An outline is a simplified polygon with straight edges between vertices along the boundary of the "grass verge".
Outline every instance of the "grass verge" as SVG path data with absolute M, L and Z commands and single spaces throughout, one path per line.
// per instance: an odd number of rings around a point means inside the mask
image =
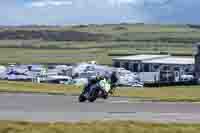
M 166 87 L 150 88 L 144 87 L 146 88 L 130 88 L 126 87 L 122 88 L 117 88 L 114 94 L 114 96 L 121 96 L 126 97 L 137 98 L 140 100 L 157 101 L 178 102 L 200 102 L 200 86 L 172 86 L 170 87 Z M 42 93 L 57 94 L 76 95 L 80 94 L 82 87 L 76 86 L 65 85 L 47 84 L 37 84 L 28 82 L 24 82 L 4 81 L 0 81 L 0 92 L 11 92 L 38 93 Z
M 0 92 L 16 92 L 33 93 L 41 93 L 58 94 L 79 94 L 81 90 L 81 87 L 77 86 L 66 85 L 54 84 L 45 84 L 43 83 L 39 84 L 28 82 L 23 82 L 7 81 L 0 81 Z
M 117 121 L 97 122 L 99 121 L 94 122 L 90 122 L 70 123 L 37 123 L 19 122 L 15 122 L 1 121 L 0 124 L 0 132 L 3 133 L 83 133 L 81 132 L 88 133 L 199 133 L 200 131 L 200 124 L 165 124 L 145 123 L 129 121 Z
M 125 96 L 137 98 L 144 100 L 151 101 L 158 101 L 175 102 L 200 102 L 200 86 L 171 86 L 167 87 L 153 87 L 147 88 L 149 87 L 141 88 L 135 88 L 137 89 L 131 88 L 122 88 L 118 89 L 115 93 L 115 96 Z

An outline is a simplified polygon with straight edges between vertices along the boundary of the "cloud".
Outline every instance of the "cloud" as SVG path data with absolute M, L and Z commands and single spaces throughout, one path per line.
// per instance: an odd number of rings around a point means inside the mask
M 108 0 L 109 3 L 114 6 L 116 5 L 127 4 L 132 3 L 130 4 L 134 3 L 137 3 L 139 1 L 137 0 Z
M 28 4 L 28 6 L 33 7 L 42 7 L 57 6 L 61 6 L 72 5 L 72 1 L 67 1 L 59 0 L 61 1 L 57 0 L 41 0 L 39 1 L 32 1 L 32 2 Z
M 126 4 L 131 4 L 135 6 L 139 6 L 154 5 L 163 5 L 167 3 L 171 2 L 171 0 L 108 0 L 109 3 L 113 6 L 117 5 L 120 6 Z
M 0 21 L 0 25 L 27 24 L 55 24 L 59 25 L 70 24 L 104 23 L 113 23 L 128 22 L 133 23 L 137 22 L 152 23 L 170 23 L 185 24 L 183 23 L 200 24 L 200 17 L 197 17 L 199 10 L 200 0 L 13 0 L 2 0 L 0 7 L 0 18 L 5 18 Z
M 173 0 L 100 0 L 102 1 L 94 0 L 31 0 L 33 1 L 29 1 L 28 4 L 29 7 L 40 7 L 59 6 L 70 5 L 74 4 L 76 6 L 82 7 L 91 5 L 97 7 L 111 6 L 114 7 L 129 6 L 139 7 L 154 6 L 160 6 L 164 5 Z

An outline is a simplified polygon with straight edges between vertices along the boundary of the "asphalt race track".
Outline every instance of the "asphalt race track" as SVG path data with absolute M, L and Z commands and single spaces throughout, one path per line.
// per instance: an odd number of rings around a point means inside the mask
M 100 99 L 93 103 L 78 103 L 78 97 L 74 96 L 49 95 L 37 94 L 11 94 L 5 93 L 0 95 L 0 120 L 5 120 L 42 122 L 75 122 L 79 121 L 102 120 L 135 120 L 144 121 L 151 122 L 149 121 L 158 122 L 165 122 L 188 123 L 200 123 L 200 103 L 162 103 L 142 102 L 138 102 L 131 99 L 126 98 L 112 97 L 107 100 Z

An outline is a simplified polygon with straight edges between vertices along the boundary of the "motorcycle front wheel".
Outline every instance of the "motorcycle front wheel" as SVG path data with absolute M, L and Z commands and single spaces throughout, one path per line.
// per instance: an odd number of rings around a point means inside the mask
M 95 89 L 91 94 L 88 100 L 89 102 L 93 102 L 97 99 L 99 90 L 97 89 Z
M 96 99 L 96 97 L 93 97 L 89 99 L 88 98 L 89 102 L 94 102 Z
M 85 102 L 87 100 L 84 95 L 80 95 L 79 98 L 79 102 Z

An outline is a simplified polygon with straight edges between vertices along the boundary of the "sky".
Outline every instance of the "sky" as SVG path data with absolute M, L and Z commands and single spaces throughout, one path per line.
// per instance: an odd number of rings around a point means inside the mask
M 200 24 L 200 18 L 199 14 L 200 10 L 200 0 L 2 0 L 0 6 L 0 25 L 29 25 L 33 24 L 42 25 L 60 25 L 83 24 L 93 24 L 128 23 L 148 23 L 171 24 Z

